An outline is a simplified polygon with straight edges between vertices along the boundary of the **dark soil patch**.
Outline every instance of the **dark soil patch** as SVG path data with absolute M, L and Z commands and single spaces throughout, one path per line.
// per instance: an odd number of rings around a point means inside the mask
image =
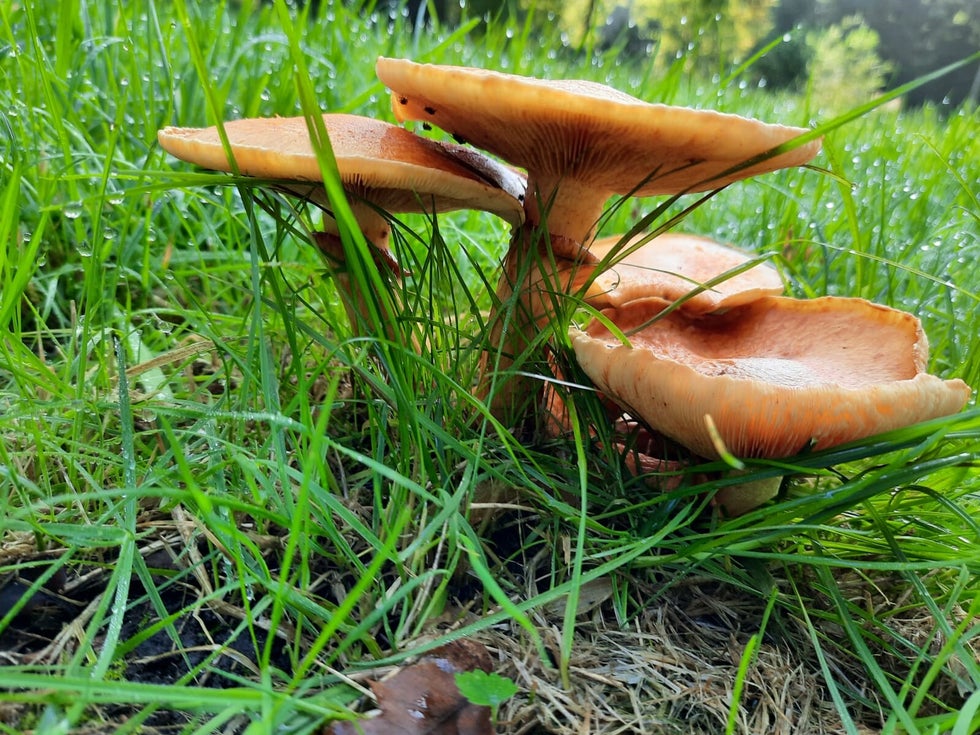
M 261 666 L 257 652 L 263 650 L 269 633 L 258 626 L 248 624 L 242 610 L 227 600 L 204 602 L 200 589 L 187 581 L 176 583 L 165 575 L 153 578 L 159 585 L 150 597 L 136 576 L 130 582 L 130 600 L 119 635 L 119 658 L 111 670 L 112 676 L 128 682 L 217 688 L 240 686 L 241 680 L 255 677 Z M 45 578 L 45 570 L 58 561 L 53 554 L 34 553 L 19 560 L 18 570 L 0 578 L 0 620 L 15 611 L 8 624 L 0 630 L 0 659 L 4 664 L 38 667 L 62 665 L 78 647 L 78 637 L 89 628 L 109 576 L 103 564 L 76 563 Z M 163 707 L 150 711 L 123 703 L 95 706 L 91 719 L 102 723 L 74 731 L 97 734 L 117 732 L 119 725 L 140 713 L 143 733 L 181 732 L 192 720 L 193 714 Z M 0 722 L 28 731 L 41 713 L 26 705 L 0 707 Z M 288 673 L 291 664 L 281 638 L 273 642 L 271 666 Z M 99 652 L 103 641 L 96 639 L 90 647 Z M 98 635 L 104 635 L 105 625 L 99 627 Z

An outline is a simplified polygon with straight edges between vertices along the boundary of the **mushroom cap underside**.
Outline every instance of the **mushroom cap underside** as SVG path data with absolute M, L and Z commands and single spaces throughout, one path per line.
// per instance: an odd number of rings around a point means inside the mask
M 395 125 L 355 115 L 325 114 L 323 118 L 344 187 L 349 193 L 391 212 L 436 212 L 467 208 L 490 211 L 517 225 L 523 219 L 523 179 L 512 170 L 469 149 L 423 138 Z M 329 208 L 322 184 L 322 174 L 304 117 L 245 118 L 223 124 L 239 173 L 275 181 L 274 187 Z M 177 158 L 217 171 L 233 171 L 215 125 L 207 128 L 165 128 L 157 134 L 162 147 Z
M 685 299 L 679 307 L 689 313 L 700 314 L 720 311 L 768 296 L 782 293 L 784 286 L 778 271 L 766 262 L 759 262 L 745 270 L 734 272 L 750 263 L 752 256 L 730 246 L 697 235 L 669 232 L 657 236 L 638 246 L 633 247 L 645 235 L 639 235 L 624 243 L 621 236 L 601 237 L 590 246 L 589 252 L 599 263 L 558 261 L 559 280 L 569 292 L 577 292 L 592 278 L 585 295 L 587 302 L 597 308 L 620 307 L 631 301 L 658 296 L 670 302 Z M 695 289 L 723 277 L 719 282 L 696 293 Z M 609 260 L 613 251 L 623 254 L 613 264 Z M 537 272 L 535 278 L 544 278 Z
M 819 139 L 734 172 L 728 170 L 809 131 L 719 112 L 648 103 L 606 86 L 581 80 L 545 80 L 465 67 L 424 64 L 381 57 L 376 64 L 377 75 L 392 92 L 393 111 L 397 120 L 422 120 L 528 171 L 530 178 L 555 182 L 581 180 L 598 192 L 647 196 L 713 189 L 744 178 L 809 161 L 820 149 Z
M 709 414 L 723 444 L 738 457 L 788 457 L 808 448 L 821 449 L 960 411 L 972 393 L 963 380 L 943 380 L 924 371 L 929 348 L 917 317 L 859 299 L 827 297 L 804 301 L 781 297 L 766 297 L 717 316 L 693 318 L 674 311 L 643 327 L 667 306 L 659 298 L 637 301 L 605 313 L 631 340 L 628 348 L 596 320 L 584 331 L 572 330 L 571 337 L 577 360 L 599 389 L 652 427 L 704 457 L 719 457 L 705 418 Z

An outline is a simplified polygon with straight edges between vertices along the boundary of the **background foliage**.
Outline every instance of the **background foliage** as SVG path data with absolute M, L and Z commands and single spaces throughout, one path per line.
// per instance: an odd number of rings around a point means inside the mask
M 409 18 L 420 18 L 429 13 L 454 26 L 468 18 L 514 18 L 518 23 L 529 16 L 535 25 L 559 24 L 572 48 L 616 47 L 629 56 L 653 56 L 665 64 L 684 54 L 690 63 L 709 73 L 746 59 L 752 53 L 782 39 L 781 47 L 769 52 L 755 70 L 774 86 L 798 86 L 806 78 L 808 62 L 828 42 L 820 40 L 824 32 L 848 35 L 843 29 L 852 29 L 856 19 L 877 35 L 877 44 L 868 44 L 869 34 L 857 34 L 848 53 L 861 58 L 854 73 L 866 73 L 844 97 L 855 95 L 877 82 L 894 87 L 970 55 L 980 46 L 980 6 L 972 0 L 571 0 L 431 0 L 427 3 L 408 2 Z M 976 101 L 980 82 L 980 63 L 962 68 L 907 95 L 904 103 L 915 106 L 930 101 L 955 106 L 967 99 Z M 817 61 L 818 70 L 827 67 L 827 59 Z

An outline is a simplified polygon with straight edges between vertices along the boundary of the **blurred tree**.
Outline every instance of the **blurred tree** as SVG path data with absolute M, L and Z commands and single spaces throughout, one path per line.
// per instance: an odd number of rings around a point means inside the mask
M 573 43 L 582 49 L 593 46 L 622 48 L 625 53 L 645 53 L 653 43 L 659 46 L 662 57 L 670 59 L 697 50 L 692 56 L 701 65 L 711 70 L 737 62 L 751 49 L 759 37 L 768 30 L 770 12 L 779 0 L 572 0 L 562 3 L 546 3 L 554 12 Z M 542 7 L 540 2 L 524 0 L 526 7 Z
M 887 80 L 889 86 L 896 86 L 969 56 L 980 48 L 980 2 L 971 0 L 781 0 L 772 15 L 774 34 L 786 33 L 801 25 L 811 29 L 827 28 L 849 16 L 858 15 L 879 35 L 878 55 L 891 64 L 892 72 Z M 966 99 L 980 70 L 979 64 L 965 67 L 919 88 L 908 95 L 906 104 L 918 105 L 928 101 L 940 102 L 945 100 L 954 105 Z
M 878 34 L 867 26 L 859 15 L 847 17 L 825 29 L 809 31 L 806 35 L 806 43 L 811 52 L 807 67 L 811 88 L 811 96 L 820 112 L 825 115 L 839 114 L 871 99 L 879 94 L 885 85 L 886 78 L 890 71 L 890 64 L 881 60 L 877 52 L 879 41 Z
M 657 64 L 687 55 L 685 62 L 694 71 L 711 74 L 734 65 L 775 38 L 788 37 L 752 67 L 758 77 L 764 77 L 771 86 L 801 86 L 814 53 L 807 43 L 808 31 L 825 30 L 851 16 L 859 16 L 878 36 L 877 54 L 890 65 L 889 86 L 898 85 L 970 55 L 980 47 L 980 1 L 967 0 L 463 0 L 376 0 L 365 5 L 406 7 L 413 22 L 423 14 L 433 14 L 443 23 L 453 25 L 465 17 L 503 16 L 522 17 L 532 13 L 539 23 L 558 23 L 578 50 L 615 47 L 625 55 L 646 59 L 657 48 Z M 930 100 L 957 104 L 970 96 L 973 85 L 980 86 L 980 64 L 962 68 L 911 93 L 905 103 L 915 105 Z
M 807 41 L 807 33 L 800 27 L 790 31 L 770 34 L 759 41 L 753 53 L 757 52 L 771 45 L 774 40 L 779 39 L 778 45 L 773 46 L 762 56 L 755 60 L 748 73 L 757 80 L 765 80 L 766 86 L 773 89 L 787 88 L 797 90 L 801 89 L 806 85 L 808 68 L 813 52 Z

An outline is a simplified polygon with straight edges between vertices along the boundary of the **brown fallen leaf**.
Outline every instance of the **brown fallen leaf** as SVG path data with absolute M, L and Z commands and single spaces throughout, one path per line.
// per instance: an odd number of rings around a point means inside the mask
M 322 735 L 494 735 L 489 707 L 474 705 L 463 697 L 456 685 L 455 674 L 479 669 L 489 673 L 492 667 L 490 655 L 481 643 L 463 639 L 442 646 L 424 655 L 418 662 L 402 668 L 385 680 L 371 683 L 371 688 L 377 699 L 379 713 L 364 719 L 332 723 Z

